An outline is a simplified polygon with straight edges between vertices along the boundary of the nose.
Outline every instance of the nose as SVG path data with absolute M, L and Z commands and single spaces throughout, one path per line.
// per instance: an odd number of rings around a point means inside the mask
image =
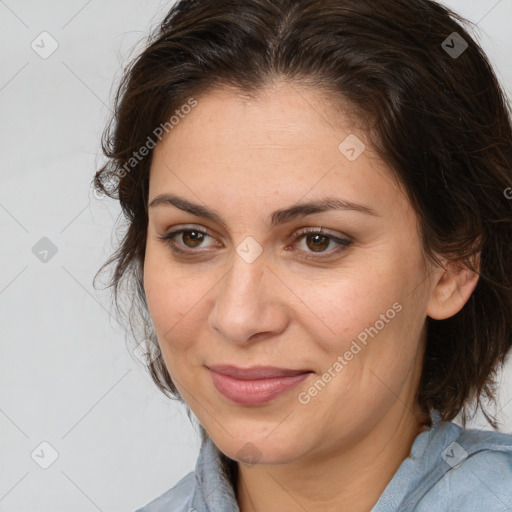
M 251 263 L 247 263 L 235 252 L 232 267 L 215 289 L 217 294 L 209 318 L 209 326 L 230 343 L 244 345 L 257 340 L 272 338 L 285 330 L 289 320 L 285 302 L 286 288 L 266 264 L 262 255 Z

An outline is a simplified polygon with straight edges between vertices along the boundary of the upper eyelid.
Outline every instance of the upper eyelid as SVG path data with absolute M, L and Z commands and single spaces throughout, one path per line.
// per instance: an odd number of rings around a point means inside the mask
M 315 234 L 323 234 L 332 237 L 351 239 L 351 237 L 345 234 L 319 226 L 309 226 L 294 230 L 292 235 L 289 236 L 292 238 L 310 233 Z M 213 230 L 201 225 L 188 224 L 181 226 L 175 227 L 168 229 L 165 236 L 169 234 L 177 234 L 181 232 L 192 231 L 196 230 L 206 234 L 212 238 L 216 238 L 214 235 L 210 234 Z
M 316 234 L 325 235 L 340 246 L 347 245 L 352 245 L 354 241 L 353 241 L 352 237 L 348 236 L 343 233 L 333 232 L 322 227 L 315 226 L 317 227 L 305 227 L 295 230 L 289 238 L 287 243 L 292 242 L 296 243 L 300 239 L 309 234 L 314 235 Z M 175 241 L 176 237 L 185 232 L 195 230 L 207 235 L 212 239 L 217 240 L 217 238 L 211 235 L 208 228 L 198 225 L 184 225 L 184 226 L 170 228 L 166 234 L 158 238 L 174 243 L 180 247 L 180 244 Z M 201 248 L 196 249 L 184 247 L 183 251 L 199 252 Z M 328 253 L 333 250 L 325 252 Z
M 291 243 L 296 244 L 302 239 L 309 234 L 324 234 L 338 245 L 335 248 L 317 253 L 304 250 L 294 250 L 293 252 L 300 260 L 307 261 L 325 262 L 332 261 L 332 257 L 342 256 L 355 242 L 352 237 L 348 237 L 344 234 L 340 236 L 325 233 L 322 228 L 314 227 L 316 228 L 302 228 L 297 231 L 287 240 L 287 244 Z M 191 257 L 195 256 L 200 257 L 206 253 L 211 252 L 211 248 L 194 248 L 184 247 L 174 240 L 176 236 L 179 236 L 182 232 L 197 230 L 203 232 L 203 229 L 188 227 L 178 227 L 168 231 L 167 235 L 157 237 L 164 242 L 176 256 Z

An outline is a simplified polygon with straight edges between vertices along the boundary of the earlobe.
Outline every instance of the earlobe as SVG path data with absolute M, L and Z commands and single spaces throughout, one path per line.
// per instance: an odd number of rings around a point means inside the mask
M 426 313 L 431 318 L 437 320 L 443 320 L 451 317 L 458 313 L 464 306 L 469 299 L 475 288 L 478 282 L 479 274 L 469 268 L 465 265 L 454 263 L 449 263 L 444 269 L 440 269 L 436 282 L 431 294 Z M 475 268 L 479 268 L 478 261 Z

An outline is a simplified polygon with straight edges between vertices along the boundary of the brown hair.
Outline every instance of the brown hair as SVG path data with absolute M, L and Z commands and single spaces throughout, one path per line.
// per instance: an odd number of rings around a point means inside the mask
M 469 22 L 432 0 L 196 0 L 177 2 L 150 37 L 144 50 L 125 70 L 115 100 L 115 112 L 103 134 L 102 145 L 108 161 L 95 175 L 94 184 L 99 191 L 119 200 L 128 224 L 121 244 L 104 266 L 116 263 L 110 282 L 119 314 L 126 314 L 135 339 L 142 326 L 145 338 L 157 344 L 144 293 L 143 270 L 148 219 L 147 208 L 151 149 L 144 159 L 135 153 L 164 129 L 169 132 L 169 118 L 191 100 L 224 85 L 251 96 L 276 79 L 306 83 L 349 104 L 365 123 L 374 147 L 406 191 L 419 220 L 424 254 L 438 263 L 437 254 L 480 273 L 476 288 L 460 313 L 440 322 L 427 317 L 428 338 L 417 400 L 425 412 L 435 407 L 447 422 L 462 411 L 465 426 L 469 402 L 475 401 L 495 430 L 498 424 L 482 407 L 481 396 L 495 402 L 496 370 L 503 364 L 512 341 L 512 202 L 504 192 L 512 186 L 512 133 L 510 113 L 504 93 L 483 51 L 463 26 Z M 181 399 L 161 356 L 156 354 L 148 366 L 154 382 L 167 396 Z M 128 284 L 132 299 L 128 312 L 119 306 L 122 283 Z M 480 255 L 480 270 L 472 266 L 473 258 Z M 109 185 L 113 178 L 119 186 L 113 189 Z

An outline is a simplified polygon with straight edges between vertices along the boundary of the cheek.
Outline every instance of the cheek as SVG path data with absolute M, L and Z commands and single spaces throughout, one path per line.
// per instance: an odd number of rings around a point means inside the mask
M 417 354 L 424 318 L 425 298 L 421 287 L 414 289 L 420 278 L 416 268 L 411 262 L 407 265 L 397 259 L 388 258 L 372 271 L 348 273 L 343 279 L 327 287 L 318 287 L 314 293 L 312 287 L 308 302 L 314 304 L 322 322 L 316 321 L 320 328 L 315 332 L 309 329 L 316 345 L 325 354 L 322 358 L 325 368 L 332 368 L 338 377 L 331 391 L 345 392 L 349 388 L 354 390 L 355 395 L 370 398 L 379 384 L 377 375 L 388 383 L 390 389 L 400 389 L 404 378 L 409 372 Z M 381 390 L 386 393 L 386 386 Z
M 144 286 L 146 299 L 150 316 L 159 339 L 160 344 L 164 345 L 163 341 L 169 336 L 171 336 L 175 326 L 178 325 L 179 320 L 185 316 L 186 298 L 188 288 L 176 284 L 180 282 L 170 273 L 169 261 L 166 262 L 161 250 L 152 247 L 150 242 L 148 242 L 145 258 L 144 267 Z
M 342 403 L 355 414 L 366 415 L 368 410 L 382 411 L 401 395 L 404 383 L 408 379 L 419 351 L 419 345 L 422 321 L 420 292 L 412 295 L 399 277 L 392 279 L 370 280 L 362 278 L 344 282 L 343 286 L 332 286 L 332 300 L 320 299 L 325 293 L 319 294 L 317 310 L 329 312 L 323 318 L 335 334 L 323 328 L 321 334 L 310 331 L 315 341 L 315 351 L 310 354 L 320 362 L 322 375 L 330 380 L 318 400 L 314 399 L 317 393 L 315 389 L 305 389 L 306 397 L 302 396 L 305 401 L 310 396 L 312 405 L 320 410 L 328 403 Z M 327 415 L 332 419 L 333 425 L 338 425 L 339 415 L 333 407 Z
M 159 247 L 153 247 L 148 243 L 144 266 L 144 287 L 149 313 L 157 334 L 161 348 L 163 353 L 178 352 L 186 349 L 193 344 L 197 337 L 198 330 L 204 327 L 209 306 L 214 289 L 215 284 L 219 279 L 217 275 L 201 273 L 181 272 L 179 265 L 173 265 L 168 254 Z
M 309 288 L 303 288 L 304 303 L 315 313 L 307 316 L 311 317 L 310 328 L 315 320 L 319 330 L 314 333 L 317 340 L 321 340 L 326 352 L 330 354 L 347 350 L 354 339 L 358 339 L 362 342 L 371 339 L 371 335 L 382 331 L 389 330 L 390 326 L 400 320 L 401 311 L 400 301 L 402 297 L 400 291 L 404 287 L 400 279 L 400 275 L 395 276 L 391 269 L 380 272 L 367 269 L 357 270 L 345 271 L 344 276 L 338 279 L 331 279 L 329 283 L 324 286 L 303 283 Z
M 165 365 L 180 393 L 184 397 L 181 382 L 186 379 L 183 370 L 186 365 L 183 364 L 183 357 L 194 336 L 183 336 L 183 329 L 192 314 L 193 310 L 187 314 L 187 302 L 188 288 L 183 286 L 176 286 L 176 281 L 167 274 L 165 267 L 161 268 L 150 257 L 146 259 L 144 279 L 145 292 L 148 308 Z

